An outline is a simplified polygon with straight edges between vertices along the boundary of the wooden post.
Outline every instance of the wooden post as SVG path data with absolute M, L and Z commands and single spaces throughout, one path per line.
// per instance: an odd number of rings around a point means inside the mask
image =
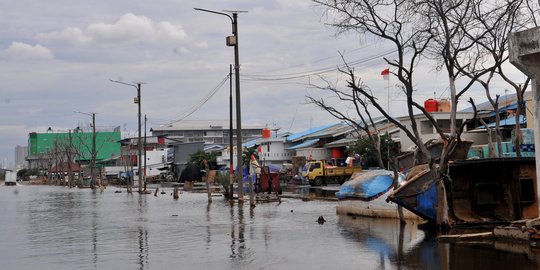
M 175 200 L 179 198 L 179 187 L 177 186 L 174 187 L 173 195 L 173 199 L 175 199 Z
M 210 185 L 209 180 L 210 179 L 209 174 L 210 174 L 209 169 L 209 165 L 207 160 L 204 160 L 205 172 L 205 178 L 207 193 L 208 198 L 208 202 L 212 202 L 211 193 Z
M 154 191 L 154 196 L 158 197 L 157 196 L 157 194 L 159 190 L 159 188 L 156 188 L 155 193 Z

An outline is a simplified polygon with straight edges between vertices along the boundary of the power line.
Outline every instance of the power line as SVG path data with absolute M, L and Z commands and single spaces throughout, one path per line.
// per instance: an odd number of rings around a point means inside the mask
M 169 125 L 179 122 L 183 120 L 188 117 L 194 113 L 210 100 L 221 88 L 229 78 L 229 74 L 227 74 L 220 82 L 216 87 L 215 87 L 205 96 L 194 105 L 183 112 L 182 112 L 178 114 L 173 118 L 177 118 L 166 123 Z
M 280 74 L 276 74 L 272 75 L 268 74 L 247 74 L 243 75 L 243 81 L 277 81 L 292 80 L 311 76 L 320 75 L 327 73 L 334 72 L 336 69 L 335 65 L 331 67 L 327 67 L 306 71 L 295 72 Z M 347 65 L 357 65 L 365 63 L 382 57 L 393 53 L 396 51 L 393 49 L 389 49 L 378 54 L 355 60 L 346 64 L 338 65 L 338 68 L 343 68 Z

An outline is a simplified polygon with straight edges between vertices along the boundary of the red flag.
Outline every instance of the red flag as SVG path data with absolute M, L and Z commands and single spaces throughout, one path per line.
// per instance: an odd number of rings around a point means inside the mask
M 383 75 L 389 75 L 390 73 L 389 69 L 387 68 L 388 69 L 384 69 L 381 73 L 381 75 L 385 76 Z

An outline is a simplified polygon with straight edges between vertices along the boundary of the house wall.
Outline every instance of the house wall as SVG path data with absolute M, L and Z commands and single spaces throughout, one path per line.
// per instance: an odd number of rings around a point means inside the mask
M 174 157 L 175 173 L 179 176 L 181 171 L 184 169 L 188 162 L 191 154 L 200 150 L 202 151 L 204 148 L 204 143 L 202 142 L 195 142 L 193 143 L 186 143 L 174 145 Z
M 166 166 L 167 162 L 167 151 L 169 150 L 164 149 L 166 150 L 159 150 L 147 151 L 145 152 L 146 154 L 144 158 L 146 158 L 146 176 L 156 176 L 160 174 L 162 172 L 157 168 L 161 168 Z
M 296 156 L 302 156 L 306 157 L 306 160 L 317 160 L 326 160 L 331 158 L 331 150 L 327 148 L 305 148 L 301 149 L 297 149 L 296 152 Z
M 423 115 L 418 115 L 415 120 L 419 130 L 421 139 L 425 142 L 431 139 L 435 139 L 440 138 L 436 131 L 427 118 Z M 434 119 L 438 122 L 442 130 L 446 133 L 450 133 L 450 113 L 446 112 L 433 112 L 432 115 Z M 412 149 L 415 145 L 413 142 L 406 134 L 403 130 L 400 130 L 401 151 L 406 151 Z M 457 124 L 460 125 L 464 121 L 472 117 L 473 113 L 457 113 Z M 411 125 L 412 121 L 408 117 L 404 117 L 398 120 L 412 132 Z M 476 137 L 476 135 L 471 135 L 470 134 L 471 138 Z
M 285 142 L 281 141 L 266 141 L 261 143 L 260 147 L 261 151 L 259 154 L 259 159 L 267 164 L 269 163 L 272 164 L 280 165 L 288 161 L 291 161 L 293 156 L 295 155 L 295 151 L 290 150 L 286 150 Z

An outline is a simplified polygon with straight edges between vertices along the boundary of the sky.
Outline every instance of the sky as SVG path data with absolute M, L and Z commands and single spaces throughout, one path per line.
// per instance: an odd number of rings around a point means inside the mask
M 15 145 L 26 146 L 29 132 L 45 132 L 49 128 L 65 132 L 78 126 L 88 128 L 91 121 L 89 114 L 96 113 L 96 128 L 101 129 L 120 127 L 124 136 L 137 136 L 137 106 L 133 102 L 137 88 L 112 82 L 116 80 L 131 84 L 141 82 L 141 110 L 148 118 L 147 129 L 172 123 L 187 124 L 199 121 L 227 121 L 229 113 L 229 65 L 234 63 L 234 49 L 225 45 L 225 37 L 231 35 L 231 21 L 228 17 L 194 10 L 200 8 L 218 11 L 239 10 L 238 23 L 242 125 L 277 127 L 284 131 L 297 132 L 339 121 L 306 101 L 306 96 L 321 98 L 337 106 L 342 106 L 326 92 L 312 86 L 324 84 L 322 79 L 342 86 L 346 79 L 335 70 L 342 63 L 341 52 L 347 61 L 355 62 L 355 71 L 389 109 L 393 116 L 404 115 L 404 99 L 392 85 L 392 78 L 385 82 L 379 72 L 388 67 L 381 56 L 392 57 L 391 47 L 354 33 L 336 35 L 336 29 L 327 25 L 329 19 L 322 8 L 307 0 L 152 0 L 79 1 L 67 0 L 0 0 L 0 164 L 13 164 Z M 445 77 L 437 73 L 432 65 L 418 67 L 427 76 L 418 81 L 418 100 L 448 95 Z M 495 87 L 495 92 L 505 89 Z

